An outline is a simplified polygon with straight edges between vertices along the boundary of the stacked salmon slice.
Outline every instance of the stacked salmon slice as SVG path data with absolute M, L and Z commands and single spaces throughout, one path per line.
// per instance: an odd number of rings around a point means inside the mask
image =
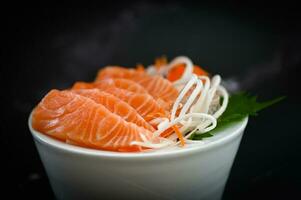
M 173 87 L 171 82 L 160 76 L 151 76 L 143 71 L 118 67 L 107 67 L 99 71 L 95 81 L 91 83 L 83 82 L 76 82 L 71 89 L 62 91 L 56 90 L 51 90 L 42 100 L 34 110 L 32 116 L 32 125 L 35 130 L 65 142 L 81 146 L 90 148 L 114 151 L 141 151 L 145 148 L 131 143 L 134 141 L 141 142 L 148 140 L 156 141 L 152 134 L 156 131 L 158 123 L 155 119 L 158 117 L 164 117 L 168 118 L 171 107 L 178 96 L 178 91 Z

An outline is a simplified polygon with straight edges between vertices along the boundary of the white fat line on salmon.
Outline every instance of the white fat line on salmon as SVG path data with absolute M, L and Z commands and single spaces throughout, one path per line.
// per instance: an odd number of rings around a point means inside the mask
M 111 131 L 110 132 L 109 136 L 111 137 L 103 146 L 103 147 L 112 146 L 114 145 L 111 145 L 115 143 L 114 142 L 118 136 L 122 133 L 120 132 L 124 132 L 124 129 L 123 131 L 122 126 L 118 125 L 120 126 L 116 127 L 118 128 L 113 131 L 115 132 Z M 117 123 L 119 124 L 120 123 L 120 119 Z M 104 140 L 107 137 L 103 137 Z M 128 132 L 124 133 L 126 134 Z M 127 132 L 128 130 L 126 129 Z M 106 135 L 108 135 L 107 133 Z

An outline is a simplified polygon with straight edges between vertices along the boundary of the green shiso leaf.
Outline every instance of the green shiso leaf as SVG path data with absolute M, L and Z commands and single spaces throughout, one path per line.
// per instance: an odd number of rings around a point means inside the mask
M 284 99 L 285 97 L 281 97 L 268 101 L 262 102 L 258 102 L 257 100 L 257 96 L 253 96 L 249 94 L 244 92 L 239 92 L 241 93 L 237 93 L 230 96 L 227 108 L 220 118 L 218 118 L 217 123 L 217 127 L 211 131 L 206 133 L 201 133 L 196 131 L 195 133 L 190 136 L 190 139 L 195 140 L 201 140 L 208 137 L 212 137 L 215 133 L 222 129 L 223 129 L 232 123 L 240 121 L 244 119 L 245 117 L 250 116 L 256 116 L 258 112 Z
M 195 140 L 201 140 L 205 138 L 211 137 L 214 135 L 210 132 L 212 131 L 200 134 L 198 133 L 197 132 L 191 135 L 190 138 L 190 139 Z

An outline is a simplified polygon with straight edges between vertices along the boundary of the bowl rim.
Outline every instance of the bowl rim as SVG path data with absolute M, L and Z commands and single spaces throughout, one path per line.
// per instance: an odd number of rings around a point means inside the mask
M 91 149 L 83 147 L 73 145 L 62 142 L 44 134 L 34 130 L 31 124 L 32 118 L 32 112 L 31 112 L 28 119 L 28 124 L 29 128 L 34 140 L 42 144 L 60 151 L 67 152 L 74 154 L 89 156 L 94 156 L 99 157 L 123 159 L 138 158 L 158 158 L 178 156 L 202 151 L 206 151 L 212 149 L 212 148 L 221 146 L 233 140 L 244 132 L 248 122 L 248 117 L 247 117 L 240 121 L 229 126 L 230 127 L 235 125 L 238 126 L 234 131 L 218 139 L 199 146 L 192 147 L 180 149 L 177 149 L 169 151 L 163 151 L 141 152 L 118 152 L 101 150 L 95 149 Z

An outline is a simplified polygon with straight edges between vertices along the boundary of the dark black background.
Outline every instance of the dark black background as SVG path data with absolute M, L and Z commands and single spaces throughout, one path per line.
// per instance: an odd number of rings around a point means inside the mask
M 70 86 L 77 80 L 91 81 L 100 67 L 110 64 L 132 66 L 139 62 L 150 64 L 154 58 L 164 54 L 170 58 L 180 55 L 186 55 L 212 73 L 220 73 L 225 79 L 238 81 L 240 89 L 256 94 L 263 100 L 282 95 L 287 96 L 286 100 L 264 111 L 258 116 L 250 120 L 225 189 L 224 199 L 268 199 L 299 198 L 301 185 L 300 160 L 301 143 L 300 118 L 300 87 L 299 80 L 301 64 L 301 16 L 300 7 L 288 2 L 263 4 L 259 2 L 245 5 L 236 0 L 221 4 L 196 3 L 181 1 L 131 1 L 126 3 L 104 3 L 99 7 L 92 5 L 73 8 L 69 6 L 52 8 L 48 5 L 39 8 L 17 7 L 11 6 L 3 9 L 2 15 L 4 35 L 1 47 L 1 100 L 2 104 L 1 127 L 1 143 L 2 161 L 1 179 L 3 191 L 13 197 L 19 196 L 32 199 L 39 198 L 42 193 L 44 199 L 53 199 L 54 197 L 28 128 L 27 119 L 31 110 L 52 87 L 62 89 Z

